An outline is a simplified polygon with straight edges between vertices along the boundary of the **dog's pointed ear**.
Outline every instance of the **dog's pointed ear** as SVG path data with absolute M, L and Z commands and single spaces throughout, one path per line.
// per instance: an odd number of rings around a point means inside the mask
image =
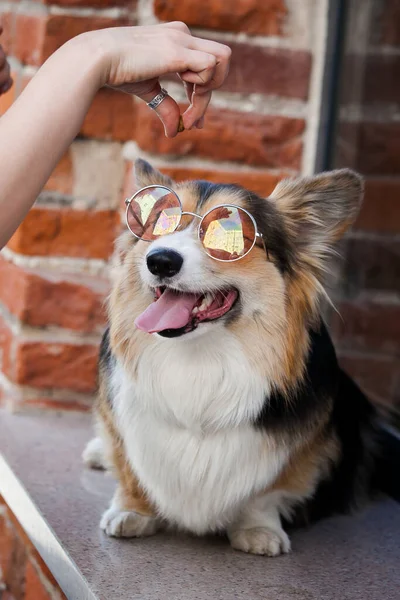
M 159 171 L 151 166 L 148 162 L 142 159 L 138 159 L 135 161 L 134 174 L 135 184 L 136 190 L 150 185 L 162 185 L 167 187 L 171 187 L 174 185 L 174 181 L 168 176 L 163 174 Z
M 358 174 L 348 169 L 334 171 L 322 173 L 312 177 L 283 180 L 277 186 L 270 197 L 283 217 L 285 224 L 285 228 L 297 253 L 299 259 L 320 271 L 326 270 L 325 262 L 333 250 L 334 244 L 340 239 L 356 219 L 361 204 L 363 193 L 363 180 Z

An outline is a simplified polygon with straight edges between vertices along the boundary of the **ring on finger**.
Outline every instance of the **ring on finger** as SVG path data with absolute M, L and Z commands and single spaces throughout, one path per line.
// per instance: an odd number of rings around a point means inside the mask
M 161 88 L 160 92 L 149 102 L 147 104 L 151 109 L 155 110 L 168 95 L 169 95 L 166 89 L 162 88 Z

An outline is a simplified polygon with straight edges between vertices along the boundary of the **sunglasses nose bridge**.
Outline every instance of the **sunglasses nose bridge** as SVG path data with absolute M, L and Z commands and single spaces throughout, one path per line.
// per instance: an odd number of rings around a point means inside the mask
M 201 218 L 203 217 L 195 213 L 188 211 L 182 211 L 181 214 L 183 216 L 188 215 L 186 216 L 191 216 L 199 219 L 203 219 Z

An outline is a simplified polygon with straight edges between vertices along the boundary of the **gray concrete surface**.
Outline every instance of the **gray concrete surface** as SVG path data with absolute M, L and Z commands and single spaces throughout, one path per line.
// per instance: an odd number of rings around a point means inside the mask
M 107 505 L 114 487 L 112 478 L 101 473 L 87 471 L 80 462 L 81 451 L 91 435 L 90 419 L 87 415 L 42 416 L 12 415 L 0 410 L 0 494 L 4 496 L 35 544 L 69 598 L 75 600 L 210 600 L 400 600 L 400 505 L 387 497 L 355 516 L 330 519 L 309 529 L 296 532 L 292 538 L 293 554 L 273 559 L 246 555 L 233 551 L 224 539 L 211 537 L 199 539 L 181 535 L 159 535 L 143 540 L 119 540 L 107 538 L 98 527 L 99 517 Z

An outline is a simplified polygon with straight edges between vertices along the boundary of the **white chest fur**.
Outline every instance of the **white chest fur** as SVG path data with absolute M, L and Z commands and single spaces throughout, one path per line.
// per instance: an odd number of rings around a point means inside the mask
M 121 367 L 117 367 L 113 380 L 113 399 L 119 426 L 131 465 L 162 515 L 173 523 L 198 533 L 214 530 L 226 525 L 251 495 L 261 490 L 273 481 L 286 459 L 286 451 L 282 448 L 278 449 L 274 438 L 254 428 L 250 421 L 259 411 L 269 390 L 265 381 L 251 369 L 237 341 L 225 330 L 224 334 L 202 336 L 189 342 L 159 339 L 141 356 L 135 381 L 131 380 Z

